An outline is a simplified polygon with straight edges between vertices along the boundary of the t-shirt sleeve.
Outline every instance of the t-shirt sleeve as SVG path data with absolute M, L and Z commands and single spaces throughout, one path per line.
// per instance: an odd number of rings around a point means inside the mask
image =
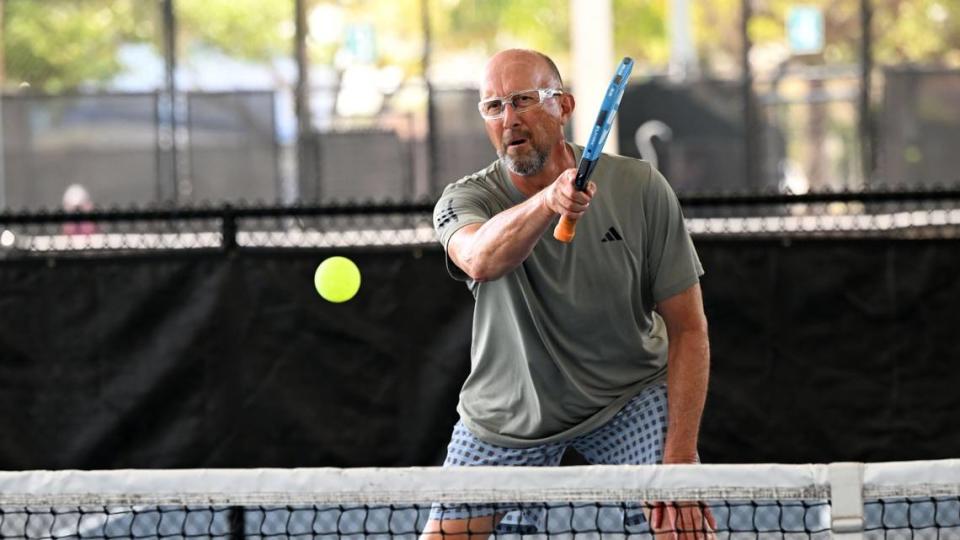
M 647 230 L 645 251 L 649 272 L 652 278 L 651 288 L 655 302 L 659 302 L 677 294 L 696 284 L 704 271 L 685 224 L 678 198 L 661 173 L 650 167 L 650 177 L 641 193 L 645 224 Z
M 485 202 L 480 190 L 462 181 L 447 187 L 435 206 L 433 218 L 434 226 L 440 242 L 446 253 L 449 241 L 453 234 L 466 225 L 486 222 L 493 214 L 489 205 Z M 463 281 L 470 279 L 465 272 L 454 264 L 448 255 L 445 260 L 448 271 L 453 278 Z

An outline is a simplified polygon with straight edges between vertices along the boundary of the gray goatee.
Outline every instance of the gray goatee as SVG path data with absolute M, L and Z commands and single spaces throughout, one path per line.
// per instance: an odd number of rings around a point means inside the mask
M 547 154 L 536 148 L 531 148 L 530 151 L 522 155 L 514 157 L 505 152 L 499 154 L 501 162 L 513 173 L 522 176 L 531 176 L 540 172 L 545 165 L 547 158 Z

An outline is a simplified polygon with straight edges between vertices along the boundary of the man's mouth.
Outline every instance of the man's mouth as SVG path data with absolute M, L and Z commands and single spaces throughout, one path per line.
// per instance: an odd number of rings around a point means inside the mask
M 517 138 L 509 141 L 507 145 L 509 147 L 513 147 L 521 145 L 529 141 L 525 138 Z

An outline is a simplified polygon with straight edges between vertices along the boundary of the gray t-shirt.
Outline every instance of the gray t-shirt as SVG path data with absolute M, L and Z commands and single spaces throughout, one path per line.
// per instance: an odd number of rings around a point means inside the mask
M 481 440 L 502 446 L 526 447 L 570 438 L 591 431 L 608 421 L 625 403 L 647 385 L 666 379 L 667 335 L 663 320 L 654 310 L 655 304 L 696 284 L 703 270 L 685 226 L 678 200 L 663 176 L 644 161 L 603 154 L 591 178 L 599 186 L 588 210 L 578 223 L 574 241 L 568 245 L 553 239 L 552 224 L 523 263 L 503 277 L 487 282 L 474 282 L 448 259 L 447 267 L 453 277 L 466 281 L 475 298 L 470 374 L 462 387 L 458 408 L 462 421 Z M 525 200 L 499 161 L 448 186 L 434 208 L 434 224 L 445 250 L 453 233 L 468 224 L 483 222 Z M 578 162 L 583 149 L 573 145 Z

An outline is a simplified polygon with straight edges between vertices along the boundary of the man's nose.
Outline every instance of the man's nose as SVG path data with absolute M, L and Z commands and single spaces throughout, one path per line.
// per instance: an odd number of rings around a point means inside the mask
M 519 125 L 519 114 L 516 109 L 512 102 L 507 101 L 504 104 L 503 121 L 505 126 L 514 126 Z

